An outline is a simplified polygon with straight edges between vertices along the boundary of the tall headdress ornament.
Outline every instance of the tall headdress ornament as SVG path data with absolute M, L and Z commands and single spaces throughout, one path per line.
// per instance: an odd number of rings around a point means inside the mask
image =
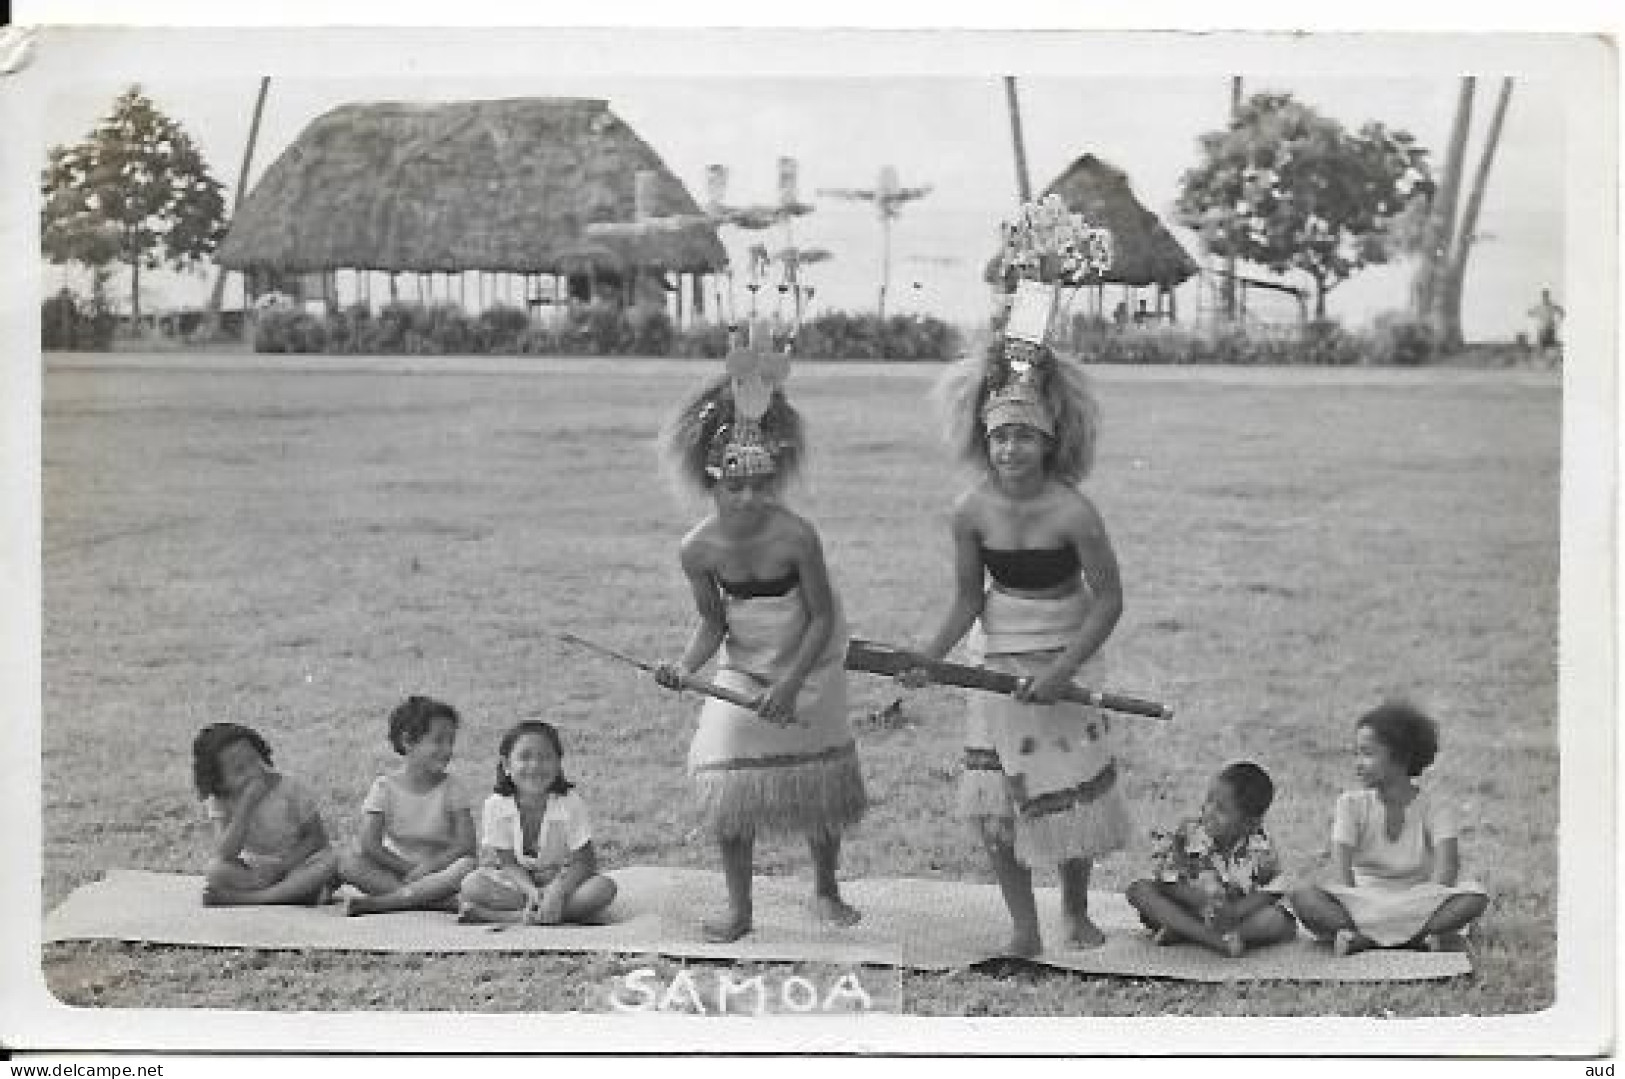
M 771 323 L 766 320 L 751 320 L 743 344 L 736 341 L 725 362 L 732 398 L 732 415 L 720 418 L 707 453 L 706 472 L 714 480 L 776 475 L 778 471 L 778 457 L 785 445 L 783 432 L 772 430 L 765 422 L 774 394 L 781 390 L 790 373 L 789 347 L 774 349 Z M 707 409 L 722 409 L 722 403 L 712 402 Z
M 1062 287 L 1074 287 L 1097 280 L 1112 263 L 1111 232 L 1068 210 L 1060 195 L 1052 194 L 1022 206 L 1015 221 L 1001 224 L 1000 271 L 1006 294 L 1001 303 L 1007 310 L 1001 347 L 988 374 L 989 391 L 982 409 L 983 428 L 990 431 L 1003 424 L 1021 423 L 1055 435 L 1055 417 L 1046 399 L 1052 354 L 1045 346 L 1058 310 Z

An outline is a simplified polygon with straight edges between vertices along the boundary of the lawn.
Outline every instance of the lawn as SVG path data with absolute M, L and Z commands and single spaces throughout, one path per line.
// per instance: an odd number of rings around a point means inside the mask
M 57 367 L 44 378 L 43 898 L 47 908 L 112 866 L 197 872 L 208 832 L 190 788 L 188 742 L 203 723 L 232 718 L 262 730 L 283 769 L 312 786 L 337 837 L 352 837 L 369 778 L 391 764 L 384 717 L 404 694 L 423 691 L 454 702 L 467 720 L 453 771 L 484 787 L 503 727 L 540 716 L 563 726 L 569 771 L 592 805 L 605 862 L 716 866 L 714 851 L 694 834 L 683 767 L 693 703 L 556 639 L 569 630 L 653 659 L 677 654 L 691 618 L 674 547 L 701 507 L 676 502 L 653 470 L 653 438 L 667 406 L 703 372 L 692 364 L 620 363 L 322 370 L 318 362 L 277 367 Z M 1145 826 L 1193 810 L 1210 773 L 1238 756 L 1262 762 L 1279 786 L 1269 826 L 1297 870 L 1324 863 L 1333 798 L 1352 783 L 1352 722 L 1361 711 L 1394 693 L 1416 700 L 1442 721 L 1444 749 L 1430 777 L 1460 808 L 1466 866 L 1494 893 L 1468 977 L 1438 984 L 1210 986 L 1014 970 L 901 975 L 903 1009 L 919 1015 L 1482 1015 L 1535 1012 L 1553 1003 L 1558 819 L 1557 682 L 1560 394 L 1556 378 L 1447 372 L 1219 374 L 1104 370 L 1097 381 L 1106 423 L 1090 493 L 1106 520 L 1122 564 L 1127 610 L 1110 644 L 1113 688 L 1173 704 L 1173 723 L 1134 722 L 1124 756 L 1129 796 Z M 791 499 L 819 525 L 835 580 L 862 635 L 905 641 L 937 617 L 950 588 L 945 511 L 961 480 L 943 459 L 923 397 L 936 369 L 802 365 L 791 386 L 815 439 L 808 481 Z M 609 956 L 527 956 L 522 979 L 502 955 L 392 956 L 226 951 L 96 943 L 47 946 L 44 975 L 62 1001 L 84 1006 L 505 1011 L 577 1008 L 581 984 L 628 968 Z M 854 675 L 854 717 L 874 808 L 846 846 L 846 875 L 941 875 L 990 881 L 978 848 L 951 815 L 962 701 L 944 689 L 911 695 L 900 718 L 867 718 L 897 694 L 887 682 Z M 805 874 L 802 845 L 766 843 L 759 872 Z M 1143 867 L 1138 852 L 1102 864 L 1096 887 L 1122 887 Z

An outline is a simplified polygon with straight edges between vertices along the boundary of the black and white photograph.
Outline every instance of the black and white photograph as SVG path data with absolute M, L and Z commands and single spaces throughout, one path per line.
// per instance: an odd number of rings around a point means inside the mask
M 1618 57 L 1607 40 L 1575 34 L 1231 34 L 743 29 L 36 29 L 3 39 L 9 254 L 6 472 L 22 598 L 8 617 L 7 842 L 7 1045 L 26 1050 L 531 1052 L 596 1051 L 1592 1056 L 1613 1051 Z

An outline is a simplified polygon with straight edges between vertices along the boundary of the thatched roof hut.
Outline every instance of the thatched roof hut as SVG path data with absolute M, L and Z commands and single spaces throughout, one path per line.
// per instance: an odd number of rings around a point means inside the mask
M 699 206 L 653 150 L 598 99 L 529 98 L 439 104 L 369 103 L 340 106 L 313 121 L 273 164 L 243 203 L 216 255 L 221 265 L 236 270 L 304 273 L 340 269 L 398 272 L 621 273 L 637 270 L 704 274 L 725 268 L 728 257 L 713 228 L 705 224 L 644 235 L 587 238 L 585 225 L 633 220 L 635 175 L 647 169 L 657 174 L 653 215 L 699 214 Z
M 1040 194 L 1059 194 L 1071 211 L 1082 214 L 1093 223 L 1107 227 L 1112 233 L 1114 257 L 1112 267 L 1102 277 L 1103 282 L 1136 286 L 1160 285 L 1170 289 L 1196 274 L 1200 268 L 1154 213 L 1146 209 L 1134 195 L 1125 173 L 1091 154 L 1081 155 Z M 988 265 L 987 280 L 996 281 L 998 264 L 997 257 Z

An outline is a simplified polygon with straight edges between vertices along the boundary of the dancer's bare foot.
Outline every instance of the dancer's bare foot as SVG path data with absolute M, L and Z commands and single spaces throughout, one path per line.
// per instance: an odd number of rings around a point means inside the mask
M 1004 951 L 1004 955 L 1022 958 L 1034 958 L 1042 953 L 1042 941 L 1037 931 L 1023 932 L 1018 930 L 1014 932 Z
M 718 943 L 730 943 L 741 938 L 750 932 L 752 928 L 751 914 L 745 912 L 730 910 L 724 916 L 703 921 L 701 926 L 703 937 L 707 942 Z
M 838 927 L 848 927 L 858 923 L 862 916 L 860 911 L 846 903 L 837 896 L 819 895 L 813 899 L 813 911 L 816 918 L 823 923 Z
M 1068 917 L 1069 929 L 1066 942 L 1073 948 L 1090 949 L 1101 947 L 1106 941 L 1105 935 L 1092 921 L 1087 914 L 1080 913 Z

